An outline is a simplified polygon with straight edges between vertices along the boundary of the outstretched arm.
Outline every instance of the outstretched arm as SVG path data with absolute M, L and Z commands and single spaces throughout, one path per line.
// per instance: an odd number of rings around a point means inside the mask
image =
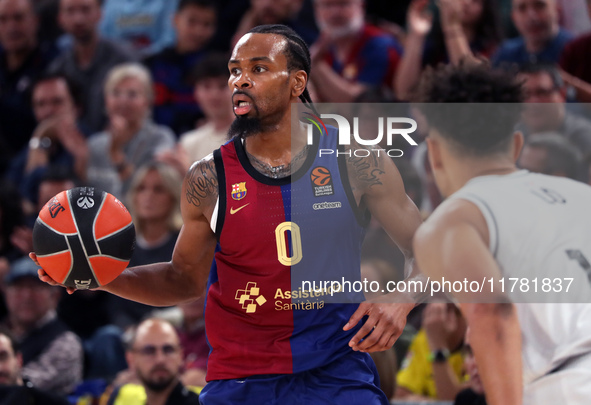
M 193 165 L 184 179 L 182 192 L 181 211 L 184 223 L 176 243 L 171 261 L 129 268 L 107 285 L 100 287 L 100 289 L 131 300 L 155 306 L 169 306 L 196 299 L 205 291 L 207 279 L 213 258 L 216 242 L 215 236 L 211 229 L 207 218 L 211 217 L 218 195 L 218 182 L 213 159 L 207 158 Z M 41 280 L 53 285 L 58 285 L 40 268 L 39 275 Z M 33 253 L 32 258 L 36 260 Z
M 468 201 L 455 200 L 445 204 L 418 230 L 414 243 L 416 257 L 422 271 L 434 280 L 444 277 L 452 283 L 457 280 L 479 281 L 498 278 L 501 272 L 488 247 L 488 227 L 478 208 Z M 488 404 L 493 405 L 501 404 L 518 405 L 522 404 L 522 384 L 521 339 L 519 324 L 513 304 L 509 303 L 502 295 L 484 295 L 474 296 L 465 291 L 453 294 L 461 303 L 461 308 L 469 326 L 471 343 L 485 389 Z
M 361 204 L 366 206 L 405 255 L 405 274 L 407 278 L 414 276 L 412 248 L 412 238 L 421 221 L 419 210 L 405 192 L 401 177 L 396 167 L 384 150 L 369 149 L 371 152 L 369 157 L 349 157 L 347 163 L 349 178 L 354 194 L 358 197 Z M 364 315 L 369 315 L 364 325 L 352 339 L 349 345 L 355 350 L 360 350 L 369 352 L 386 350 L 391 347 L 402 332 L 406 322 L 406 317 L 417 301 L 412 297 L 402 297 L 397 292 L 383 296 L 376 300 L 363 302 L 351 317 L 344 330 L 350 329 L 360 321 Z M 362 341 L 359 341 L 370 332 L 372 333 Z M 364 148 L 358 144 L 354 148 Z

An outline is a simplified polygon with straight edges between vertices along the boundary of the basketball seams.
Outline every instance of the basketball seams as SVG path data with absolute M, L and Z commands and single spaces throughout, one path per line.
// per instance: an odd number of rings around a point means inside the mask
M 66 242 L 68 246 L 68 253 L 69 251 L 71 257 L 71 261 L 70 268 L 68 272 L 64 278 L 62 282 L 64 283 L 68 279 L 70 275 L 73 270 L 74 266 L 74 257 L 70 243 L 68 239 L 69 238 L 66 238 Z M 73 210 L 72 212 L 72 216 L 75 226 L 77 226 L 76 223 L 76 221 L 73 214 Z M 69 194 L 68 197 L 69 199 Z
M 58 251 L 43 255 L 39 254 L 36 254 L 36 257 L 40 258 L 44 258 L 65 253 L 70 253 L 70 250 L 68 249 L 66 250 Z M 66 242 L 67 244 L 67 240 L 66 238 Z M 68 246 L 69 248 L 69 243 Z
M 76 233 L 65 233 L 57 231 L 56 229 L 48 224 L 39 216 L 37 219 L 37 220 L 53 232 L 60 235 L 65 236 L 69 236 L 76 235 Z
M 116 260 L 123 263 L 126 262 L 128 262 L 128 260 L 123 259 L 109 255 L 103 254 L 98 255 L 92 256 L 92 258 L 97 258 L 99 257 L 103 258 L 107 258 L 111 259 Z M 97 281 L 98 283 L 98 280 Z
M 96 239 L 97 245 L 99 248 L 99 252 L 101 252 L 100 249 L 100 245 L 98 245 L 98 241 L 99 242 L 110 237 L 126 230 L 131 226 L 133 226 L 133 222 L 131 219 L 130 222 L 125 226 L 113 232 L 98 239 Z M 97 217 L 98 219 L 98 213 L 96 217 L 95 218 L 95 222 Z M 94 230 L 94 224 L 93 226 L 93 232 Z M 97 233 L 93 234 L 96 235 L 96 234 Z M 99 212 L 100 214 L 100 209 Z
M 73 221 L 77 231 L 77 235 L 81 245 L 82 250 L 87 260 L 88 265 L 94 279 L 99 285 L 97 277 L 95 272 L 90 261 L 85 245 L 79 230 L 77 218 L 76 213 L 71 209 Z M 71 190 L 67 191 L 68 202 L 70 205 L 70 200 L 72 196 L 71 194 Z M 100 204 L 102 209 L 102 204 L 106 198 L 103 198 L 103 202 Z M 74 261 L 72 259 L 72 264 Z M 93 227 L 94 229 L 94 222 Z M 69 246 L 69 241 L 68 244 Z M 97 248 L 98 250 L 98 245 Z M 73 269 L 73 264 L 72 267 Z
M 104 206 L 108 196 L 106 195 L 105 195 L 98 210 L 95 215 L 93 220 L 92 231 L 93 239 L 95 242 L 95 244 L 99 253 L 99 255 L 102 253 L 98 241 L 99 241 L 96 237 L 96 223 Z M 94 269 L 93 272 L 94 274 Z

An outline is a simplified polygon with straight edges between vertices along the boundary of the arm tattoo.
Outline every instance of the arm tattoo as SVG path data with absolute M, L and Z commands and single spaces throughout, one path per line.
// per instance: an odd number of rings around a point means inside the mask
M 213 159 L 210 160 L 197 162 L 191 168 L 187 176 L 186 198 L 189 203 L 199 207 L 206 201 L 211 201 L 216 199 L 219 193 L 218 186 L 218 180 Z
M 358 187 L 366 190 L 374 186 L 383 184 L 381 180 L 382 175 L 385 174 L 378 156 L 372 150 L 369 156 L 358 157 L 351 153 L 351 156 L 347 156 L 347 162 L 351 169 L 350 172 L 353 176 L 352 186 L 354 184 Z

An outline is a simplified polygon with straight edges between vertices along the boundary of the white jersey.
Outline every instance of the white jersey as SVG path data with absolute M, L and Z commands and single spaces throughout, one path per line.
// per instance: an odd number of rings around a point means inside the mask
M 524 380 L 527 398 L 528 386 L 538 385 L 546 377 L 551 381 L 561 370 L 576 368 L 579 374 L 582 366 L 589 372 L 582 377 L 591 388 L 591 280 L 591 187 L 572 180 L 532 173 L 524 170 L 507 175 L 482 176 L 472 179 L 460 190 L 452 195 L 449 199 L 465 199 L 475 204 L 482 213 L 487 222 L 490 241 L 490 250 L 497 262 L 505 279 L 512 277 L 526 280 L 531 290 L 524 294 L 511 296 L 516 306 L 522 332 Z M 547 391 L 556 393 L 554 398 L 538 396 L 531 403 L 547 404 L 554 400 L 566 399 L 568 403 L 579 403 L 570 399 L 567 379 L 562 379 L 558 388 L 550 388 L 545 384 Z M 554 301 L 557 297 L 548 294 L 546 302 L 564 302 L 560 303 L 544 303 L 543 280 L 550 281 L 550 287 L 558 289 L 556 278 L 561 279 L 563 290 L 560 301 Z M 539 293 L 532 300 L 535 277 Z M 567 294 L 564 290 L 569 278 L 574 279 Z M 582 382 L 579 376 L 571 378 L 571 384 L 576 380 Z M 505 292 L 513 284 L 509 281 L 505 286 Z

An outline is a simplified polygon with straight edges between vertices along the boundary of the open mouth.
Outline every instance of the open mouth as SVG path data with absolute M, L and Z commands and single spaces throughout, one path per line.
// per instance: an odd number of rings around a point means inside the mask
M 248 114 L 251 110 L 253 105 L 249 98 L 242 94 L 236 94 L 233 98 L 233 102 L 234 106 L 233 107 L 235 115 L 244 115 Z

